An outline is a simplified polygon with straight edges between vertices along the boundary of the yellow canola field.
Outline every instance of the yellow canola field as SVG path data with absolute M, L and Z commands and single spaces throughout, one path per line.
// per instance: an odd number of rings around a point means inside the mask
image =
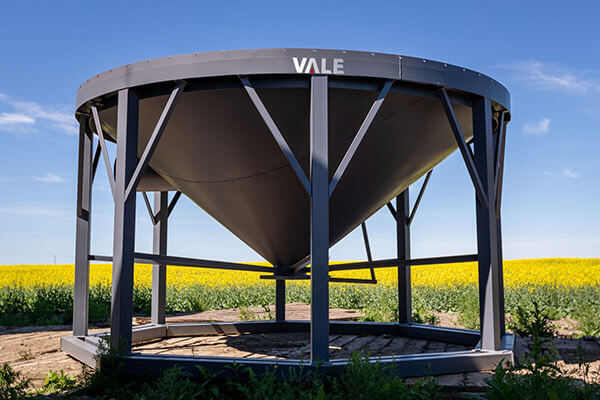
M 534 259 L 512 260 L 504 262 L 504 272 L 505 286 L 514 287 L 525 285 L 551 285 L 572 287 L 600 285 L 600 259 L 554 258 L 550 259 Z M 2 265 L 0 269 L 0 287 L 25 287 L 73 284 L 74 265 Z M 261 273 L 229 271 L 184 267 L 168 267 L 168 285 L 182 287 L 196 285 L 226 286 L 233 285 L 241 286 L 259 283 L 271 284 L 272 281 L 260 280 Z M 477 263 L 453 264 L 412 267 L 412 286 L 455 286 L 475 283 L 477 279 Z M 91 284 L 111 284 L 111 266 L 107 264 L 92 264 L 90 275 Z M 135 285 L 151 285 L 151 266 L 139 264 L 135 268 Z M 376 269 L 377 280 L 383 285 L 392 285 L 396 283 L 396 268 L 391 268 Z M 353 271 L 335 272 L 332 276 L 341 277 L 370 278 L 368 270 Z M 307 285 L 308 281 L 297 281 Z

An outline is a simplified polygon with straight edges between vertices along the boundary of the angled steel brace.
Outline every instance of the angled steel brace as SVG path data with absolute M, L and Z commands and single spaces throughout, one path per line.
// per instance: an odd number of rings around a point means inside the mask
M 173 90 L 157 122 L 153 132 L 143 152 L 125 192 L 124 201 L 126 201 L 136 189 L 139 182 L 152 156 L 165 129 L 177 103 L 186 86 L 187 81 L 179 81 Z
M 419 193 L 410 215 L 407 222 L 409 226 L 410 226 L 413 220 L 419 205 L 421 201 L 428 183 L 432 174 L 433 170 L 433 169 L 428 172 L 422 185 Z
M 104 135 L 99 117 L 97 108 L 95 104 L 92 104 L 91 107 L 93 117 L 96 128 L 97 134 L 98 132 L 99 143 L 103 157 L 109 183 L 113 197 L 113 200 L 116 201 L 116 185 L 110 162 L 109 156 L 106 145 Z
M 452 129 L 453 133 L 466 166 L 476 191 L 476 196 L 482 207 L 488 207 L 488 200 L 484 190 L 483 185 L 475 167 L 473 153 L 467 145 L 455 115 L 446 90 L 442 88 L 437 93 Z
M 152 207 L 148 198 L 146 192 L 141 192 L 144 199 L 145 204 L 152 222 L 154 226 L 158 223 L 158 219 L 162 211 L 157 212 L 159 213 L 154 214 Z M 167 207 L 167 219 L 173 210 L 182 194 L 183 193 L 178 190 Z
M 501 205 L 502 189 L 503 179 L 504 161 L 505 153 L 506 133 L 505 112 L 503 111 L 500 116 L 498 136 L 496 145 L 495 176 L 495 186 L 494 190 L 495 194 L 494 198 L 495 198 L 496 215 L 499 215 Z
M 157 224 L 157 220 L 156 216 L 153 211 L 148 198 L 146 192 L 142 192 L 142 194 L 147 210 L 151 220 L 152 224 L 155 225 Z
M 240 76 L 239 78 L 248 94 L 255 107 L 261 116 L 281 150 L 295 172 L 302 185 L 309 195 L 311 195 L 311 184 L 309 180 L 294 155 L 291 149 L 267 110 L 255 89 L 251 84 L 248 78 L 244 76 Z
M 299 261 L 295 264 L 290 267 L 290 268 L 294 273 L 302 270 L 307 267 L 308 264 L 310 264 L 310 255 L 309 255 Z
M 361 225 L 364 243 L 368 261 L 372 264 L 372 255 L 369 241 L 368 234 L 365 221 Z M 375 282 L 376 282 L 375 272 L 373 268 L 370 268 L 371 276 L 371 280 Z
M 388 202 L 386 205 L 388 209 L 392 215 L 395 220 L 397 220 L 397 216 L 396 211 L 394 207 L 391 202 Z
M 500 118 L 498 124 L 496 139 L 494 146 L 494 159 L 495 163 L 494 168 L 497 178 L 497 172 L 501 162 L 501 156 L 500 147 L 502 146 L 502 142 L 504 131 L 503 133 L 505 121 L 505 110 L 500 113 Z
M 182 192 L 178 191 L 177 191 L 168 206 L 167 213 L 167 217 L 170 216 L 178 201 L 182 194 Z
M 101 147 L 98 145 L 97 144 L 93 160 L 92 167 L 92 174 L 91 179 L 93 184 L 93 182 L 95 177 L 101 154 Z
M 394 82 L 395 81 L 387 81 L 384 85 L 360 127 L 358 131 L 335 172 L 329 184 L 329 196 L 331 196 L 337 185 L 344 173 L 357 150 L 366 133 L 373 121 L 391 88 Z

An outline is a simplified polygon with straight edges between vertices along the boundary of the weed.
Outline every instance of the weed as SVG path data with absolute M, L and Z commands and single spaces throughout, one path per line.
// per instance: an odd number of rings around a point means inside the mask
M 548 317 L 534 301 L 532 311 L 521 308 L 517 310 L 515 323 L 520 334 L 533 337 L 533 343 L 530 353 L 526 354 L 521 365 L 517 366 L 498 364 L 492 378 L 486 380 L 488 387 L 485 398 L 490 400 L 519 399 L 527 400 L 558 399 L 600 399 L 600 376 L 593 380 L 589 372 L 589 366 L 583 358 L 583 347 L 577 346 L 580 357 L 579 367 L 584 373 L 584 381 L 568 378 L 568 372 L 561 368 L 557 362 L 557 351 L 549 338 L 553 334 L 548 324 Z
M 412 314 L 412 321 L 416 323 L 420 323 L 434 325 L 438 324 L 440 321 L 439 317 L 433 313 L 424 311 L 418 311 Z
M 473 295 L 471 292 L 470 295 L 465 295 L 462 300 L 457 306 L 459 314 L 458 322 L 463 326 L 470 329 L 479 329 L 480 325 L 480 316 L 479 299 L 477 294 Z
M 33 354 L 32 354 L 31 350 L 27 349 L 25 350 L 19 350 L 18 353 L 18 357 L 19 361 L 25 361 L 29 360 L 33 358 Z
M 77 384 L 77 378 L 69 375 L 66 375 L 63 370 L 58 371 L 58 372 L 50 370 L 47 374 L 44 385 L 40 390 L 41 393 L 49 394 L 58 393 L 64 392 L 76 388 Z
M 242 305 L 239 309 L 239 316 L 240 320 L 245 321 L 269 320 L 274 320 L 275 317 L 269 306 L 263 305 L 264 313 L 263 315 L 258 314 L 254 311 Z
M 520 306 L 516 307 L 516 313 L 509 323 L 507 327 L 520 336 L 531 336 L 535 338 L 540 338 L 553 337 L 554 333 L 553 328 L 550 323 L 550 319 L 547 312 L 539 306 L 537 302 L 533 300 L 533 308 L 531 309 Z
M 256 313 L 252 310 L 251 310 L 247 307 L 246 307 L 241 306 L 239 310 L 239 319 L 242 321 L 252 321 L 256 320 Z
M 600 337 L 600 305 L 591 304 L 587 304 L 579 307 L 575 313 L 575 317 L 578 322 L 578 327 L 581 331 L 584 336 L 593 336 Z
M 19 372 L 15 371 L 6 363 L 0 367 L 0 399 L 7 400 L 20 400 L 28 397 L 27 390 L 30 388 L 31 384 L 30 380 L 23 377 Z

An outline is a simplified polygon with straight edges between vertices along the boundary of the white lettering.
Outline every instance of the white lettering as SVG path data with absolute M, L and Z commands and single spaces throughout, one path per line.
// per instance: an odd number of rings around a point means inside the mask
M 318 67 L 317 63 L 315 58 L 310 58 L 307 64 L 306 68 L 305 73 L 311 73 L 309 74 L 318 73 L 316 74 L 320 73 Z
M 305 57 L 303 57 L 300 63 L 297 57 L 293 57 L 293 62 L 297 73 L 302 73 L 304 69 L 305 63 L 306 65 L 307 58 Z
M 331 74 L 332 71 L 328 69 L 327 68 L 327 60 L 326 58 L 322 58 L 321 61 L 321 73 L 326 74 Z
M 344 60 L 340 58 L 334 58 L 333 61 L 333 73 L 336 74 L 344 74 L 343 65 Z
M 344 58 L 332 58 L 331 64 L 327 58 L 321 58 L 320 61 L 318 59 L 311 57 L 310 58 L 304 57 L 300 59 L 297 57 L 292 57 L 293 63 L 296 73 L 317 74 L 344 74 Z

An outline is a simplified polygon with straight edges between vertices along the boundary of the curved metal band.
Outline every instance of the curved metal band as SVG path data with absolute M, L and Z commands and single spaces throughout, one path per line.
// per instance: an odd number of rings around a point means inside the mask
M 318 72 L 328 74 L 332 77 L 350 78 L 354 77 L 388 79 L 447 88 L 486 97 L 510 111 L 510 95 L 507 89 L 495 80 L 483 74 L 464 68 L 434 61 L 398 55 L 339 50 L 301 49 L 264 49 L 262 50 L 242 50 L 219 52 L 198 53 L 148 60 L 111 69 L 96 76 L 87 81 L 78 89 L 76 103 L 78 109 L 87 102 L 126 88 L 158 84 L 183 79 L 236 77 L 240 75 L 281 75 L 310 76 L 314 66 L 322 69 Z

